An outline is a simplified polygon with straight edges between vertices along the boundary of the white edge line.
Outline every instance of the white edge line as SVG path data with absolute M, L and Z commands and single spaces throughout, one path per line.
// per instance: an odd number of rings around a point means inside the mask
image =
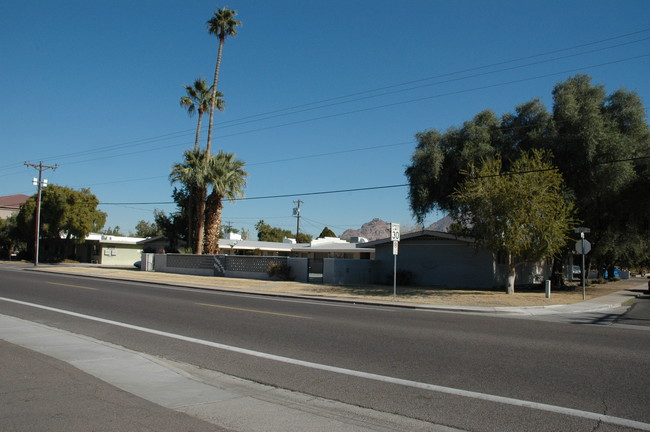
M 608 415 L 547 404 L 523 400 L 442 386 L 386 376 L 316 363 L 270 354 L 176 334 L 87 315 L 51 307 L 8 298 L 0 297 L 2 301 L 28 306 L 94 321 L 193 343 L 238 353 L 294 365 L 377 381 L 459 396 L 556 413 L 633 428 L 645 431 L 650 431 L 650 424 Z

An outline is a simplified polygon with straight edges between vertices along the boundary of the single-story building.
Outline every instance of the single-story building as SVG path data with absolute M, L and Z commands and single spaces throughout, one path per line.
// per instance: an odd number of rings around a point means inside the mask
M 313 240 L 309 244 L 297 245 L 292 250 L 295 256 L 313 259 L 335 258 L 356 259 L 372 259 L 374 256 L 374 248 L 360 248 L 358 243 L 352 243 L 336 237 L 325 237 Z
M 474 239 L 454 235 L 449 233 L 430 230 L 422 230 L 401 235 L 397 252 L 397 269 L 410 275 L 412 284 L 420 286 L 438 286 L 478 288 L 489 288 L 505 286 L 507 279 L 507 267 L 504 259 L 485 249 L 477 248 Z M 374 281 L 378 283 L 385 283 L 387 278 L 392 277 L 394 265 L 393 243 L 389 238 L 359 244 L 361 248 L 369 247 L 375 249 L 375 259 L 381 263 L 382 280 Z M 518 266 L 516 281 L 517 285 L 540 283 L 550 274 L 550 266 L 541 263 Z
M 159 235 L 152 237 L 148 237 L 137 242 L 138 245 L 142 248 L 145 253 L 156 253 L 163 250 L 168 253 L 171 252 L 177 252 L 178 249 L 182 249 L 186 247 L 186 243 L 185 240 L 177 240 L 175 247 L 171 245 L 169 239 L 164 235 Z
M 353 243 L 334 237 L 326 237 L 313 240 L 309 243 L 297 243 L 292 239 L 286 239 L 282 242 L 274 242 L 250 240 L 242 240 L 241 237 L 235 234 L 229 234 L 227 237 L 219 240 L 220 251 L 222 254 L 239 255 L 280 256 L 301 257 L 313 259 L 334 258 L 361 259 L 370 259 L 374 257 L 374 249 L 370 248 L 361 249 L 358 243 Z
M 131 237 L 108 235 L 97 233 L 91 233 L 86 238 L 84 243 L 76 246 L 77 257 L 79 261 L 88 262 L 105 265 L 131 265 L 140 260 L 143 249 L 138 243 L 145 239 L 138 237 Z
M 0 197 L 0 219 L 6 219 L 10 216 L 18 212 L 20 208 L 20 205 L 27 201 L 29 197 L 23 194 L 18 194 L 14 195 L 4 196 Z
M 239 234 L 229 233 L 225 238 L 219 239 L 220 254 L 233 255 L 245 255 L 268 256 L 292 256 L 292 250 L 298 245 L 291 239 L 287 239 L 283 242 L 277 242 L 250 240 L 243 240 Z

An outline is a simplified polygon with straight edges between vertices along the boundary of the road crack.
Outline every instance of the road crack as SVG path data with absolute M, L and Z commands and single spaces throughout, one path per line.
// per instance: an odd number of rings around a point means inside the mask
M 607 403 L 605 399 L 605 394 L 604 392 L 601 396 L 601 401 L 603 405 L 603 415 L 607 416 L 608 408 Z M 591 431 L 591 432 L 595 432 L 600 428 L 603 423 L 603 419 L 599 419 L 594 427 Z

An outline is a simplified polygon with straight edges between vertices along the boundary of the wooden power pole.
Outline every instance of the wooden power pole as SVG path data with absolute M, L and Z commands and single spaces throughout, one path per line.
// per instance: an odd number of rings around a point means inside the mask
M 37 202 L 35 214 L 35 234 L 34 247 L 35 251 L 34 262 L 34 266 L 38 266 L 39 254 L 40 221 L 41 203 L 42 187 L 47 186 L 47 180 L 43 180 L 43 170 L 51 169 L 53 170 L 57 169 L 57 165 L 51 166 L 43 165 L 43 163 L 33 164 L 25 162 L 24 165 L 33 167 L 39 170 L 39 174 L 38 179 L 34 178 L 33 184 L 38 186 L 37 198 Z

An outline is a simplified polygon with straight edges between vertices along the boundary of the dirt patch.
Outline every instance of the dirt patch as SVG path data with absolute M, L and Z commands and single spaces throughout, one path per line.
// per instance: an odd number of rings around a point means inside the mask
M 398 287 L 397 296 L 393 296 L 393 286 L 370 285 L 356 286 L 337 286 L 292 282 L 231 278 L 150 272 L 142 272 L 135 269 L 67 266 L 42 266 L 38 270 L 147 282 L 154 282 L 219 289 L 237 290 L 264 293 L 279 293 L 319 297 L 354 298 L 379 301 L 454 306 L 501 307 L 561 305 L 575 303 L 583 301 L 581 287 L 576 286 L 574 290 L 552 291 L 550 300 L 546 298 L 543 286 L 535 290 L 522 290 L 509 296 L 501 291 L 461 289 L 445 287 Z M 615 292 L 630 289 L 647 289 L 647 278 L 635 278 L 634 279 L 593 285 L 586 287 L 586 299 L 588 300 Z
M 433 287 L 428 288 L 398 287 L 397 296 L 393 296 L 393 291 L 392 287 L 370 285 L 366 286 L 334 286 L 311 284 L 289 283 L 278 283 L 255 289 L 260 291 L 315 296 L 355 298 L 391 302 L 399 302 L 453 306 L 504 307 L 513 306 L 539 306 L 569 304 L 583 301 L 581 286 L 573 290 L 557 291 L 551 293 L 551 298 L 547 299 L 543 289 L 532 291 L 524 291 L 509 295 L 500 291 L 457 289 Z M 588 300 L 615 292 L 632 288 L 644 284 L 645 280 L 632 280 L 593 285 L 586 288 L 585 299 Z

